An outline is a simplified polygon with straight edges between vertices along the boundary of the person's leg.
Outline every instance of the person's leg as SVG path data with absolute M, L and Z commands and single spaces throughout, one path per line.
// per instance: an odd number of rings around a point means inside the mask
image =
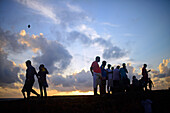
M 44 93 L 45 97 L 47 97 L 47 93 L 45 85 L 44 87 Z
M 43 84 L 39 83 L 40 93 L 41 97 L 43 97 L 42 85 Z
M 96 78 L 96 76 L 94 72 L 93 75 L 93 85 L 94 91 L 94 95 L 97 95 L 97 91 L 95 90 L 97 90 L 96 81 L 97 83 Z
M 39 97 L 40 95 L 33 89 L 31 89 L 31 92 Z
M 30 91 L 27 91 L 27 99 L 31 98 L 30 97 Z
M 21 91 L 24 97 L 24 99 L 26 99 L 25 92 L 25 90 L 23 88 Z

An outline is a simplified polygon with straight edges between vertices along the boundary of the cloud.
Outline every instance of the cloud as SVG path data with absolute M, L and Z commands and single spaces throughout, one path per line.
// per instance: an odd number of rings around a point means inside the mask
M 69 33 L 67 39 L 71 42 L 73 42 L 77 40 L 86 45 L 89 45 L 90 44 L 91 46 L 92 40 L 84 34 L 76 31 L 73 31 Z
M 160 63 L 159 67 L 158 68 L 161 74 L 162 73 L 167 73 L 169 71 L 168 64 L 170 61 L 169 59 L 165 59 L 167 60 L 163 59 L 163 63 Z
M 127 53 L 123 50 L 116 46 L 112 46 L 112 47 L 105 49 L 104 48 L 103 56 L 102 54 L 103 58 L 107 59 L 114 58 L 118 58 L 116 59 L 124 57 Z
M 20 66 L 16 66 L 15 62 L 11 61 L 8 59 L 8 55 L 13 55 L 18 54 L 16 55 L 23 54 L 27 54 L 28 51 L 26 50 L 32 50 L 32 54 L 33 52 L 35 56 L 31 59 L 33 59 L 33 63 L 37 65 L 34 66 L 37 67 L 42 63 L 45 65 L 51 74 L 54 72 L 63 72 L 67 67 L 70 64 L 72 57 L 69 52 L 65 49 L 65 47 L 56 41 L 50 41 L 46 39 L 43 35 L 44 34 L 38 35 L 34 35 L 30 36 L 29 34 L 26 34 L 25 30 L 23 30 L 19 33 L 17 34 L 13 34 L 9 31 L 3 31 L 0 27 L 0 66 L 1 64 L 0 73 L 1 73 L 0 78 L 0 86 L 9 84 L 17 82 L 23 82 L 25 77 L 23 73 L 20 73 L 20 71 L 25 72 L 26 68 L 24 63 L 19 65 Z M 19 77 L 18 75 L 19 73 Z
M 88 91 L 92 89 L 92 77 L 90 71 L 85 72 L 83 69 L 82 71 L 78 73 L 73 73 L 75 74 L 64 77 L 59 75 L 56 75 L 50 78 L 51 85 L 54 85 L 53 88 L 59 91 L 77 91 L 75 90 L 84 91 Z
M 24 51 L 25 49 L 26 51 L 27 45 L 26 44 L 22 44 L 22 45 L 18 42 L 19 36 L 18 38 L 18 34 L 11 33 L 10 31 L 3 31 L 0 27 L 0 48 L 3 48 L 3 50 L 14 53 L 20 53 Z M 23 31 L 22 32 L 23 34 Z
M 3 51 L 1 47 L 0 49 L 0 67 L 1 65 L 0 70 L 0 74 L 1 72 L 0 77 L 0 86 L 4 87 L 6 85 L 11 84 L 17 82 L 21 81 L 19 80 L 17 74 L 19 73 L 20 69 L 20 68 L 16 66 L 14 62 L 7 59 L 7 55 L 9 55 Z
M 159 64 L 159 65 L 158 69 L 160 70 L 153 73 L 154 84 L 156 84 L 156 88 L 159 89 L 166 89 L 170 87 L 170 78 L 169 80 L 170 76 L 170 67 L 169 69 L 168 64 L 170 61 L 169 59 L 163 59 L 163 62 Z
M 52 19 L 55 24 L 60 24 L 60 20 L 57 16 L 56 13 L 55 13 L 53 8 L 43 4 L 41 2 L 34 0 L 17 0 L 18 2 L 36 11 L 35 13 L 37 13 L 48 18 Z
M 33 61 L 38 65 L 42 63 L 48 68 L 50 73 L 52 73 L 56 71 L 62 71 L 67 68 L 68 65 L 70 64 L 72 57 L 69 53 L 64 47 L 64 46 L 59 43 L 56 41 L 48 41 L 42 34 L 38 36 L 33 35 L 31 36 L 28 35 L 20 38 L 21 45 L 22 44 L 26 44 L 36 55 L 37 56 L 33 57 Z
M 119 25 L 113 24 L 106 22 L 105 22 L 101 24 L 106 25 L 112 27 L 121 27 Z
M 81 13 L 79 12 L 83 12 L 83 11 L 79 6 L 75 6 L 68 3 L 66 5 L 71 11 Z
M 123 36 L 130 37 L 134 36 L 135 35 L 130 33 L 126 33 L 124 34 L 123 35 Z
M 113 46 L 113 44 L 108 40 L 104 39 L 99 36 L 98 38 L 90 38 L 90 36 L 88 36 L 82 32 L 74 31 L 70 31 L 72 32 L 69 32 L 67 37 L 67 41 L 72 44 L 73 42 L 78 41 L 87 46 L 96 45 L 98 46 L 96 47 L 101 47 L 105 50 L 103 50 L 103 55 L 102 53 L 103 58 L 108 59 L 115 58 L 119 59 L 117 58 L 121 58 L 127 55 L 127 52 L 126 51 L 122 49 L 117 46 Z

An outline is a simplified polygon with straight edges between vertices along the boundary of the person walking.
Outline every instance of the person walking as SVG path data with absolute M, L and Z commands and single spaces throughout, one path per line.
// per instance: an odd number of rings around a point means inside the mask
M 35 75 L 36 75 L 38 79 L 37 73 L 35 69 L 31 64 L 31 62 L 32 61 L 28 60 L 26 62 L 27 69 L 26 70 L 26 78 L 25 83 L 23 87 L 22 91 L 24 98 L 25 99 L 26 99 L 25 92 L 27 92 L 27 97 L 29 100 L 30 96 L 30 92 L 31 92 L 39 97 L 40 95 L 33 89 L 32 88 L 35 81 L 34 76 Z

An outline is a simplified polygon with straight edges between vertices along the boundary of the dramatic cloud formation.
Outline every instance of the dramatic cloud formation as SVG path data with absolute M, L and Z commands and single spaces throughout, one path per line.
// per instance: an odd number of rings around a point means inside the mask
M 39 36 L 32 35 L 32 36 L 27 35 L 23 37 L 21 37 L 19 41 L 22 43 L 20 44 L 25 44 L 30 48 L 34 51 L 33 52 L 37 54 L 34 58 L 33 56 L 33 61 L 37 63 L 37 65 L 41 64 L 42 62 L 47 68 L 48 66 L 49 72 L 53 73 L 54 71 L 58 71 L 60 72 L 65 69 L 66 69 L 68 65 L 69 65 L 72 58 L 72 57 L 69 53 L 61 44 L 56 41 L 48 41 L 42 34 Z
M 16 66 L 15 62 L 8 60 L 8 55 L 11 54 L 19 54 L 23 52 L 25 52 L 25 54 L 27 54 L 27 50 L 31 49 L 36 56 L 35 56 L 32 58 L 34 63 L 38 65 L 35 66 L 38 67 L 42 62 L 49 70 L 49 71 L 51 74 L 56 71 L 58 72 L 62 72 L 70 64 L 72 57 L 66 49 L 59 43 L 55 41 L 48 41 L 45 37 L 44 39 L 43 34 L 35 36 L 35 35 L 30 36 L 26 34 L 25 30 L 23 30 L 19 33 L 17 34 L 13 34 L 9 32 L 11 31 L 6 31 L 6 32 L 1 29 L 0 30 L 0 66 L 1 64 L 0 73 L 1 73 L 0 78 L 0 83 L 1 87 L 4 83 L 13 83 L 19 81 L 19 82 L 22 81 L 23 83 L 24 77 L 22 73 L 19 77 L 18 74 L 21 71 L 19 70 L 26 71 L 24 70 L 26 69 L 22 70 L 23 65 L 20 64 L 20 66 Z M 24 60 L 24 61 L 25 62 L 27 59 Z
M 90 71 L 85 72 L 83 69 L 81 72 L 73 74 L 74 75 L 68 75 L 70 76 L 63 77 L 59 75 L 51 77 L 49 81 L 50 81 L 53 86 L 54 84 L 53 88 L 59 91 L 77 91 L 75 90 L 83 91 L 87 91 L 92 90 L 92 77 Z
M 18 41 L 19 37 L 18 39 L 18 34 L 14 34 L 9 31 L 3 31 L 0 27 L 0 48 L 3 48 L 3 50 L 14 53 L 20 53 L 24 51 L 22 50 L 26 50 L 26 46 L 28 45 L 25 44 L 20 44 Z M 22 30 L 21 35 L 23 35 L 24 34 Z
M 160 89 L 163 88 L 169 88 L 170 86 L 170 68 L 168 66 L 169 61 L 170 63 L 170 59 L 163 59 L 163 61 L 164 62 L 160 63 L 159 68 L 158 66 L 159 71 L 155 71 L 153 72 L 153 76 L 154 84 L 156 84 L 156 88 Z
M 18 74 L 20 70 L 19 66 L 18 68 L 14 62 L 7 59 L 7 53 L 5 53 L 2 49 L 1 47 L 0 49 L 0 74 L 1 72 L 0 77 L 0 86 L 3 87 L 5 86 L 19 81 L 17 74 Z

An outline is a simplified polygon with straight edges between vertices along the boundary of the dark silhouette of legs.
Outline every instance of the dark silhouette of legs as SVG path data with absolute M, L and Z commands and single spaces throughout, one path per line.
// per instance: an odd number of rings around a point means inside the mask
M 39 97 L 40 95 L 33 89 L 31 89 L 31 92 Z
M 43 97 L 43 94 L 42 87 L 41 83 L 39 83 L 40 93 L 41 97 Z
M 44 94 L 46 98 L 47 96 L 47 94 L 46 87 L 44 87 Z

